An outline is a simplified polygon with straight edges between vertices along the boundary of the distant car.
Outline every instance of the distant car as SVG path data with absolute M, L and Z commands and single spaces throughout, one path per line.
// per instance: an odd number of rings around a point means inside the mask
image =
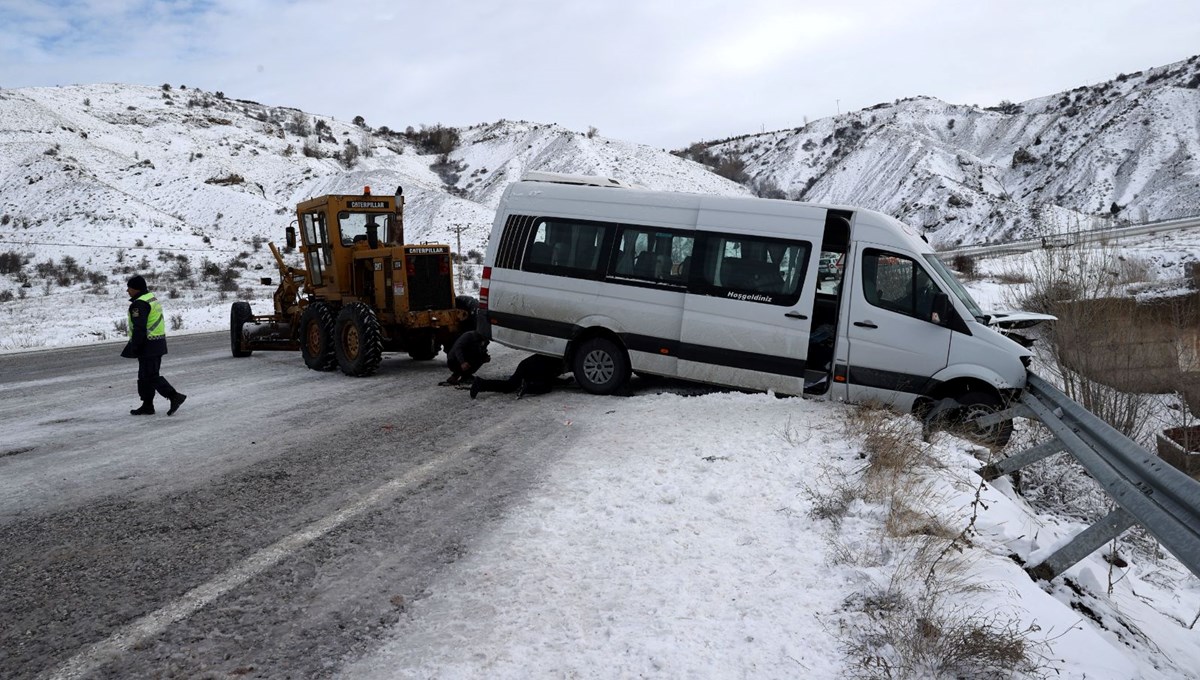
M 820 280 L 836 280 L 841 278 L 844 265 L 844 254 L 834 253 L 823 253 L 820 260 L 819 269 Z

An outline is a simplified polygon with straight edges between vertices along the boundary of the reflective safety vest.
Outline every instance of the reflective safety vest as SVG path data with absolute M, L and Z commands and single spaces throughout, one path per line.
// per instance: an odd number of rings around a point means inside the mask
M 149 292 L 136 299 L 150 304 L 150 312 L 146 322 L 147 340 L 151 340 L 166 337 L 166 331 L 161 306 L 154 294 Z M 127 333 L 132 339 L 134 326 L 131 314 L 128 318 Z

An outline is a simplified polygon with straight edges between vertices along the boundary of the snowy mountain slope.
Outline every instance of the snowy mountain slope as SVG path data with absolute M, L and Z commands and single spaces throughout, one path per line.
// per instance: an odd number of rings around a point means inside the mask
M 951 245 L 1200 213 L 1200 56 L 1181 62 L 1027 102 L 982 109 L 919 96 L 815 121 L 797 129 L 744 136 L 675 153 L 548 124 L 506 120 L 458 129 L 435 127 L 398 131 L 225 96 L 181 85 L 152 87 L 106 84 L 0 90 L 0 254 L 20 265 L 0 271 L 0 319 L 23 320 L 21 298 L 52 296 L 64 309 L 94 305 L 98 294 L 122 295 L 123 278 L 138 270 L 158 289 L 171 289 L 174 301 L 220 329 L 230 294 L 268 308 L 270 288 L 255 281 L 275 271 L 265 241 L 280 241 L 297 202 L 324 193 L 391 192 L 402 186 L 406 199 L 406 241 L 448 243 L 464 252 L 485 250 L 495 207 L 506 185 L 530 170 L 607 175 L 653 188 L 723 194 L 750 194 L 874 207 L 926 229 L 934 244 Z M 0 342 L 9 349 L 57 342 L 58 333 L 37 337 L 10 325 Z M 741 162 L 744 172 L 718 172 L 691 159 Z M 105 337 L 110 330 L 79 327 L 75 342 Z M 457 139 L 451 145 L 430 144 L 430 133 L 443 131 Z
M 1141 221 L 1200 213 L 1200 56 L 1188 60 L 1018 104 L 1007 103 L 988 109 L 950 104 L 926 97 L 903 100 L 812 122 L 801 128 L 747 136 L 702 146 L 707 153 L 743 161 L 748 183 L 793 199 L 861 205 L 887 212 L 928 230 L 934 243 L 953 244 L 1036 234 L 1040 228 L 1102 227 L 1114 219 Z

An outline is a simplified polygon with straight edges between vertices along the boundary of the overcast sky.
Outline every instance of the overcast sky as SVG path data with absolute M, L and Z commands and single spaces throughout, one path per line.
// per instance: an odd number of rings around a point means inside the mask
M 1200 1 L 1008 0 L 1001 2 L 846 0 L 639 0 L 576 1 L 566 0 L 341 0 L 0 0 L 0 88 L 105 83 L 187 86 L 349 120 L 361 114 L 371 126 L 467 125 L 506 118 L 559 124 L 581 132 L 593 126 L 604 136 L 673 149 L 697 141 L 802 125 L 807 121 L 908 96 L 926 95 L 961 104 L 993 105 L 1004 99 L 1018 102 L 1200 54 Z

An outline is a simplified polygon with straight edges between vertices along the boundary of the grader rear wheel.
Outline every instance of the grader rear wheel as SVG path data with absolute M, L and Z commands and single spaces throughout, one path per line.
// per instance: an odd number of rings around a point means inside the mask
M 376 313 L 370 306 L 356 302 L 345 306 L 338 315 L 334 331 L 336 360 L 343 373 L 350 376 L 361 377 L 373 374 L 377 369 L 382 357 L 382 332 Z
M 315 302 L 307 307 L 301 316 L 300 329 L 301 353 L 306 365 L 312 370 L 327 371 L 334 369 L 336 362 L 333 346 L 333 318 L 331 310 L 325 303 Z

